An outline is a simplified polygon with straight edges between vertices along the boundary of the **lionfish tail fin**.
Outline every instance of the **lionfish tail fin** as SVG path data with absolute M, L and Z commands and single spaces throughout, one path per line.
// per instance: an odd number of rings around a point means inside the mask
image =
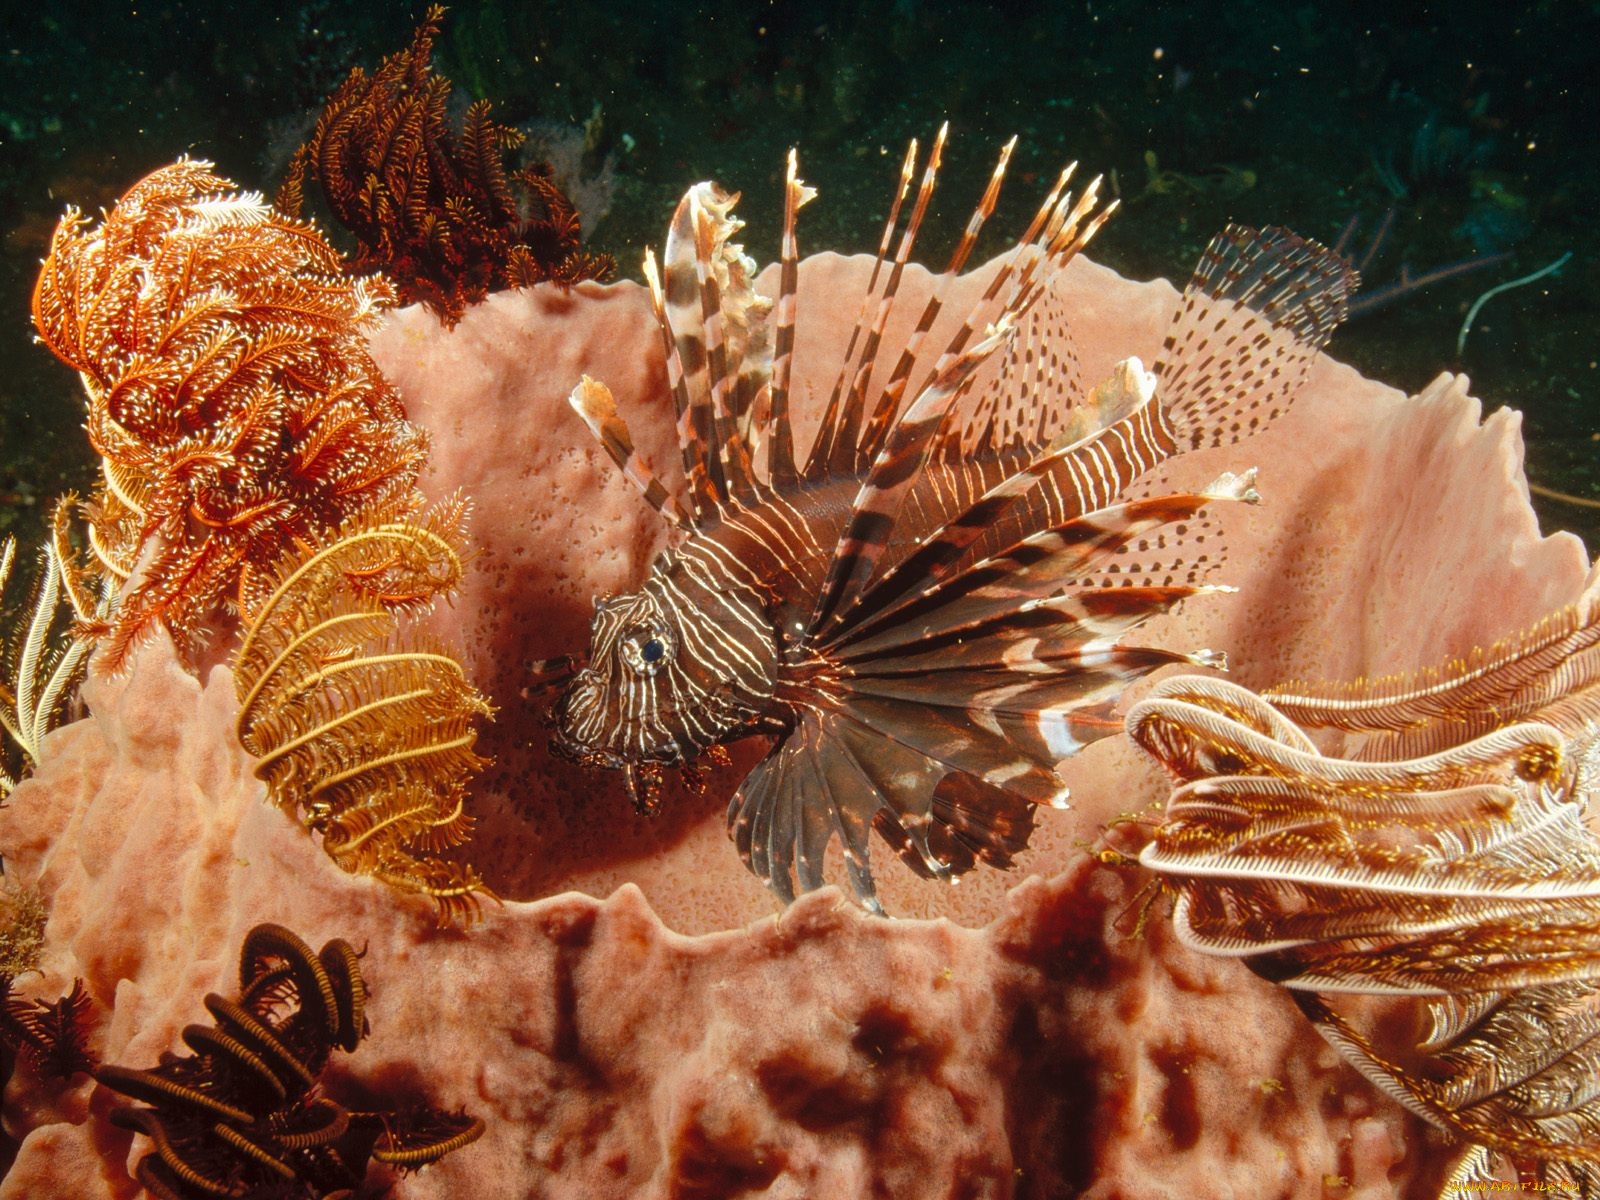
M 1355 271 L 1342 256 L 1278 226 L 1259 230 L 1231 224 L 1208 245 L 1172 319 L 1158 370 L 1163 407 L 1182 450 L 1231 444 L 1258 431 L 1285 410 L 1304 379 L 1315 356 L 1347 313 L 1348 298 L 1359 282 Z

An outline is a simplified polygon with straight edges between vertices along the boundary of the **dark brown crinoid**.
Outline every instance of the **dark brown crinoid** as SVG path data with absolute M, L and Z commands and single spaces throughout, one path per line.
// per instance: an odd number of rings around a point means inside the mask
M 88 1038 L 94 1024 L 94 1013 L 82 980 L 75 980 L 70 992 L 54 1001 L 24 999 L 11 996 L 12 976 L 0 973 L 0 1045 L 14 1052 L 43 1077 L 64 1080 L 79 1072 L 90 1071 L 95 1060 L 88 1046 Z
M 445 108 L 453 83 L 433 70 L 429 58 L 446 9 L 430 7 L 409 48 L 386 58 L 372 75 L 356 67 L 324 108 L 310 140 L 296 152 L 276 200 L 289 214 L 301 213 L 307 176 L 318 182 L 330 213 L 359 239 L 350 269 L 359 274 L 379 269 L 396 282 L 405 301 L 424 303 L 452 327 L 467 307 L 495 290 L 549 281 L 565 284 L 608 277 L 615 268 L 611 258 L 582 251 L 577 211 L 551 179 L 549 166 L 538 162 L 508 173 L 504 154 L 522 143 L 523 134 L 490 119 L 490 102 L 480 99 L 467 109 L 458 132 L 446 121 Z
M 352 1052 L 367 1031 L 365 1012 L 367 994 L 354 949 L 345 940 L 332 940 L 316 954 L 296 935 L 279 925 L 263 923 L 246 934 L 240 957 L 240 992 L 236 1001 L 211 993 L 203 999 L 214 1024 L 187 1026 L 182 1035 L 193 1055 L 167 1055 L 151 1070 L 102 1065 L 92 1073 L 97 1082 L 148 1106 L 114 1110 L 112 1122 L 148 1137 L 154 1146 L 135 1169 L 138 1181 L 160 1200 L 195 1200 L 200 1197 L 330 1197 L 360 1186 L 373 1160 L 404 1170 L 423 1166 L 475 1140 L 485 1128 L 481 1120 L 414 1105 L 403 1112 L 352 1112 L 320 1090 L 318 1078 L 334 1048 Z

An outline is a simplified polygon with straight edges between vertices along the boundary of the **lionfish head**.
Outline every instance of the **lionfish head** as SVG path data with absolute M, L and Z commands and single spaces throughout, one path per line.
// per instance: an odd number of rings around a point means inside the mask
M 631 762 L 678 763 L 684 758 L 680 742 L 664 715 L 676 711 L 674 672 L 667 668 L 677 659 L 681 640 L 676 622 L 648 592 L 641 592 L 595 599 L 588 666 L 576 671 L 553 707 L 555 730 L 551 745 L 562 755 L 590 765 L 619 769 Z
M 776 649 L 756 597 L 733 580 L 720 577 L 697 580 L 697 570 L 684 568 L 689 559 L 707 565 L 692 546 L 679 554 L 662 556 L 639 591 L 596 599 L 587 665 L 573 674 L 553 708 L 555 752 L 586 765 L 629 771 L 631 788 L 641 775 L 658 775 L 662 766 L 682 766 L 717 744 L 733 740 L 774 719 L 773 691 L 777 669 Z

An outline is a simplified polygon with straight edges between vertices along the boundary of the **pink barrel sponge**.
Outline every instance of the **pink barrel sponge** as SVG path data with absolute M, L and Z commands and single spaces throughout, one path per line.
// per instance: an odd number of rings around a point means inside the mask
M 374 340 L 374 354 L 436 446 L 425 487 L 474 494 L 479 555 L 463 595 L 434 618 L 502 711 L 484 747 L 498 758 L 472 797 L 482 822 L 470 851 L 506 902 L 471 933 L 434 930 L 431 910 L 339 870 L 264 796 L 232 734 L 232 682 L 224 669 L 197 683 L 158 641 L 123 679 L 89 684 L 90 717 L 51 736 L 39 769 L 0 814 L 8 873 L 51 898 L 43 973 L 26 990 L 52 995 L 82 976 L 106 1017 L 97 1049 L 109 1062 L 146 1063 L 177 1044 L 206 990 L 228 991 L 239 938 L 259 921 L 284 923 L 314 944 L 338 935 L 365 947 L 372 1037 L 332 1067 L 343 1087 L 420 1093 L 440 1108 L 466 1107 L 489 1123 L 480 1141 L 396 1185 L 396 1197 L 1384 1197 L 1437 1190 L 1442 1145 L 1345 1067 L 1273 988 L 1237 965 L 1192 955 L 1168 938 L 1159 901 L 1138 935 L 1141 877 L 1102 866 L 1084 850 L 1106 821 L 1164 800 L 1165 783 L 1121 738 L 1100 743 L 1064 767 L 1075 808 L 1044 814 L 1019 873 L 978 872 L 952 891 L 887 864 L 879 886 L 894 920 L 871 919 L 830 889 L 782 911 L 727 845 L 722 810 L 737 773 L 714 778 L 705 795 L 671 794 L 657 821 L 638 819 L 614 780 L 550 760 L 539 709 L 519 699 L 525 660 L 582 649 L 593 594 L 627 588 L 641 576 L 665 532 L 565 405 L 582 373 L 606 379 L 654 462 L 670 462 L 669 410 L 657 336 L 641 289 L 625 284 L 503 293 L 471 311 L 452 334 L 421 312 L 398 313 Z M 1173 461 L 1165 481 L 1201 485 L 1223 471 L 1259 467 L 1263 505 L 1226 514 L 1224 579 L 1240 591 L 1191 601 L 1150 638 L 1227 650 L 1241 683 L 1385 672 L 1423 665 L 1522 627 L 1580 594 L 1590 565 L 1576 538 L 1540 538 L 1522 483 L 1516 415 L 1481 416 L 1462 379 L 1445 378 L 1411 399 L 1323 359 L 1290 414 L 1255 440 Z M 0 1197 L 133 1196 L 127 1167 L 149 1148 L 108 1124 L 104 1090 L 42 1096 L 20 1074 L 7 1096 L 8 1128 L 23 1144 Z M 1131 354 L 1154 360 L 1176 293 L 1079 261 L 1066 274 L 1062 299 L 1089 379 Z M 795 401 L 821 404 L 865 283 L 868 261 L 822 254 L 802 264 Z M 914 318 L 931 277 L 911 274 L 904 320 Z M 984 267 L 957 286 L 982 287 Z

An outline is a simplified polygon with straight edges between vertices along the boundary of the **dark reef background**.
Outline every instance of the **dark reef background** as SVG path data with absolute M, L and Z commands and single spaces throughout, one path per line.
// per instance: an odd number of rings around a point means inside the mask
M 531 130 L 530 150 L 556 160 L 583 212 L 590 248 L 613 253 L 630 277 L 688 184 L 709 177 L 743 191 L 749 250 L 762 262 L 776 256 L 784 151 L 798 144 L 804 177 L 822 190 L 802 222 L 802 250 L 865 250 L 876 242 L 904 142 L 952 121 L 941 204 L 919 256 L 937 262 L 980 190 L 1001 140 L 1020 134 L 1007 200 L 981 253 L 999 250 L 1066 159 L 1108 175 L 1125 208 L 1098 238 L 1092 254 L 1127 276 L 1184 279 L 1208 237 L 1227 220 L 1280 224 L 1332 244 L 1353 219 L 1356 258 L 1393 213 L 1367 271 L 1368 291 L 1481 255 L 1495 260 L 1357 316 L 1336 336 L 1331 352 L 1377 378 L 1415 391 L 1443 368 L 1468 372 L 1480 397 L 1523 410 L 1534 485 L 1600 501 L 1600 350 L 1594 220 L 1600 209 L 1600 3 L 1239 2 L 1168 5 L 1112 0 L 958 3 L 953 0 L 560 4 L 547 0 L 464 0 L 449 12 L 434 61 L 456 83 L 458 104 L 488 97 L 499 120 Z M 0 21 L 0 531 L 35 537 L 51 497 L 93 479 L 77 380 L 32 339 L 27 298 L 53 225 L 69 202 L 94 214 L 146 172 L 183 154 L 212 159 L 233 180 L 271 195 L 324 100 L 356 63 L 368 68 L 408 44 L 423 3 L 276 0 L 108 2 L 61 0 Z M 1576 529 L 1595 547 L 1600 510 L 1536 495 L 1545 529 Z M 1458 354 L 1458 330 L 1475 297 L 1571 253 L 1563 269 L 1487 303 Z

